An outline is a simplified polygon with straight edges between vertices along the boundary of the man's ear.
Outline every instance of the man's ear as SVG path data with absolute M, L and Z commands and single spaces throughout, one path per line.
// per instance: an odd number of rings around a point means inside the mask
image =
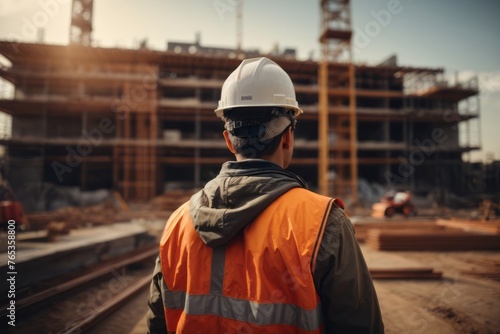
M 290 127 L 288 127 L 286 131 L 284 133 L 282 137 L 282 147 L 285 149 L 290 150 L 292 147 L 292 141 L 293 137 L 292 128 Z
M 229 137 L 229 132 L 228 134 L 227 130 L 224 130 L 223 133 L 223 135 L 225 139 L 226 145 L 231 153 L 234 155 L 236 155 L 236 153 L 234 149 L 233 145 Z

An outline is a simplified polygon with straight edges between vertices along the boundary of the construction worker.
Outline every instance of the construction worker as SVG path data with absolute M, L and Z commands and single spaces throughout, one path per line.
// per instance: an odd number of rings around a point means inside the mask
M 303 112 L 298 106 L 292 81 L 283 69 L 267 58 L 245 59 L 225 81 L 216 114 L 225 122 L 224 137 L 228 148 L 235 156 L 237 160 L 224 163 L 219 174 L 169 217 L 160 242 L 160 252 L 151 286 L 148 317 L 148 333 L 382 333 L 384 329 L 377 298 L 370 275 L 354 235 L 353 227 L 344 212 L 342 202 L 306 190 L 306 184 L 300 177 L 286 170 L 292 158 L 296 117 Z

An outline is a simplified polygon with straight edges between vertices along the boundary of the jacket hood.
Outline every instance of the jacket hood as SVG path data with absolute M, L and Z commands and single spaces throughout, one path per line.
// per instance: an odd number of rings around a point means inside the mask
M 248 224 L 270 204 L 280 196 L 292 188 L 300 187 L 307 188 L 304 180 L 295 174 L 286 170 L 271 162 L 258 159 L 252 159 L 238 162 L 232 161 L 224 163 L 218 176 L 206 184 L 204 188 L 192 196 L 190 202 L 190 214 L 196 230 L 203 242 L 211 247 L 217 247 L 226 244 L 242 229 Z

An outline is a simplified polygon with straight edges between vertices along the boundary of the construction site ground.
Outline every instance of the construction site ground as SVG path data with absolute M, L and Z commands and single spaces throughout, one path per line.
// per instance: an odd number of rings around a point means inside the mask
M 444 274 L 441 279 L 373 279 L 379 300 L 387 333 L 424 333 L 437 334 L 460 333 L 478 334 L 489 333 L 500 333 L 500 281 L 468 274 L 467 272 L 481 272 L 481 263 L 500 263 L 500 251 L 453 251 L 447 252 L 425 251 L 377 251 L 361 243 L 361 248 L 369 268 L 431 268 Z M 123 320 L 116 321 L 110 318 L 110 322 L 123 324 L 124 328 L 117 328 L 116 333 L 124 333 L 137 334 L 145 332 L 147 307 L 146 300 L 148 292 L 146 291 L 134 301 L 135 307 L 130 309 L 129 319 L 133 319 L 128 325 L 122 322 L 127 318 L 127 314 L 115 315 Z M 139 318 L 137 313 L 141 310 L 145 316 Z
M 383 316 L 386 333 L 424 333 L 428 334 L 475 333 L 479 334 L 488 333 L 500 333 L 500 282 L 482 278 L 470 277 L 460 272 L 474 268 L 470 261 L 480 259 L 500 261 L 500 252 L 453 252 L 448 253 L 426 252 L 388 252 L 374 251 L 367 247 L 361 246 L 369 267 L 388 267 L 392 266 L 419 267 L 426 267 L 431 266 L 438 270 L 443 271 L 443 278 L 439 280 L 374 280 Z M 147 306 L 142 298 L 146 299 L 148 294 L 147 290 L 135 300 L 133 308 L 120 314 L 116 314 L 116 322 L 112 319 L 108 320 L 116 324 L 123 324 L 124 328 L 116 328 L 116 333 L 143 334 L 146 328 L 146 316 L 138 318 L 137 312 L 141 310 L 146 314 Z M 132 330 L 123 323 L 123 318 L 135 320 Z
M 369 267 L 430 267 L 443 273 L 442 279 L 432 280 L 413 280 L 409 279 L 393 280 L 374 280 L 386 328 L 386 333 L 500 333 L 500 282 L 490 279 L 466 275 L 462 272 L 478 269 L 475 263 L 481 260 L 500 262 L 500 252 L 496 251 L 438 252 L 424 251 L 398 252 L 376 251 L 362 245 L 362 249 Z
M 368 264 L 380 266 L 386 265 L 427 266 L 431 265 L 445 273 L 442 280 L 374 280 L 383 316 L 386 333 L 420 333 L 439 334 L 458 333 L 478 334 L 489 333 L 500 333 L 500 282 L 491 280 L 469 277 L 460 273 L 464 268 L 471 267 L 467 260 L 480 258 L 500 260 L 500 252 L 456 252 L 452 253 L 420 252 L 398 252 L 387 254 L 387 252 L 374 251 L 366 247 L 362 247 Z M 114 315 L 91 333 L 99 333 L 98 328 L 105 328 L 113 333 L 143 334 L 146 330 L 146 319 L 145 314 L 147 310 L 146 300 L 149 292 L 145 291 L 132 302 L 133 307 L 125 306 L 124 310 Z M 143 312 L 144 316 L 138 317 L 139 310 Z
M 377 250 L 361 241 L 360 246 L 370 269 L 391 269 L 395 268 L 412 269 L 431 268 L 436 272 L 442 273 L 442 277 L 430 279 L 401 278 L 383 279 L 374 279 L 387 333 L 500 333 L 500 250 L 496 250 L 480 251 L 475 250 L 465 251 L 383 251 Z M 95 333 L 144 333 L 146 325 L 147 300 L 149 291 L 145 289 L 117 311 L 107 317 L 90 332 Z M 158 212 L 153 215 L 151 211 L 134 212 L 131 216 L 135 218 L 130 225 L 129 229 L 137 228 L 138 223 L 146 230 L 150 237 L 158 239 L 171 207 L 178 206 L 171 203 L 170 197 L 161 197 L 155 205 L 155 209 L 161 208 L 163 212 Z M 357 230 L 358 239 L 363 235 L 360 225 L 364 224 L 381 223 L 386 226 L 409 223 L 419 223 L 423 226 L 432 222 L 437 215 L 429 215 L 412 218 L 395 217 L 390 220 L 370 218 L 357 212 L 351 218 Z M 72 231 L 69 236 L 61 236 L 52 243 L 51 248 L 60 247 L 79 236 L 89 236 L 93 229 L 97 235 L 102 235 L 102 228 L 124 230 L 110 220 L 111 226 L 98 226 Z M 152 216 L 137 222 L 137 216 L 146 212 Z M 490 277 L 476 275 L 489 269 Z M 159 214 L 164 218 L 158 219 Z

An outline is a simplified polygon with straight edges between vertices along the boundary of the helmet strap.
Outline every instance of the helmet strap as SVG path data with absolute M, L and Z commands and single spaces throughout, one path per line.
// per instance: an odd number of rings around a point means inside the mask
M 260 138 L 264 136 L 266 129 L 262 123 L 258 121 L 232 121 L 226 123 L 225 126 L 226 130 L 230 132 L 233 135 L 239 138 L 244 138 L 253 137 Z

